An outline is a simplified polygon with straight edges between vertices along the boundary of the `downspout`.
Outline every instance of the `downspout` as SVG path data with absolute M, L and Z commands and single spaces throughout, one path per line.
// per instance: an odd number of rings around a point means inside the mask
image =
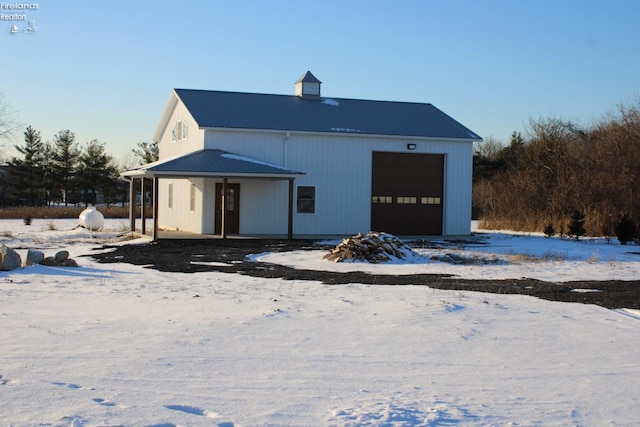
M 290 132 L 286 132 L 286 133 L 283 140 L 283 165 L 284 167 L 288 167 L 288 141 L 290 137 Z

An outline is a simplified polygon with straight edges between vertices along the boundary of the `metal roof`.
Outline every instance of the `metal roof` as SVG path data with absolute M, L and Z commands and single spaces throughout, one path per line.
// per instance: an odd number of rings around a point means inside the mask
M 307 83 L 322 83 L 309 71 L 307 71 L 296 83 L 304 82 Z
M 175 89 L 175 94 L 180 98 L 195 120 L 200 128 L 217 128 L 275 130 L 310 132 L 323 132 L 335 134 L 360 134 L 436 138 L 448 138 L 474 141 L 481 140 L 479 136 L 431 104 L 419 103 L 363 100 L 322 97 L 309 98 L 291 95 L 280 95 L 185 89 Z
M 254 159 L 215 149 L 204 149 L 168 159 L 147 164 L 120 174 L 127 177 L 172 176 L 206 176 L 229 177 L 253 177 L 278 179 L 291 179 L 304 175 L 304 173 Z

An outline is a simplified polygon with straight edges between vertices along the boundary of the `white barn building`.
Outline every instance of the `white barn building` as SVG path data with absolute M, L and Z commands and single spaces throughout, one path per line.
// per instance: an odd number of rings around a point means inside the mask
M 138 180 L 151 179 L 154 184 L 154 238 L 160 228 L 188 231 L 200 234 L 303 237 L 342 236 L 373 230 L 402 235 L 470 235 L 473 142 L 482 140 L 479 136 L 430 104 L 330 98 L 321 96 L 321 82 L 308 71 L 295 85 L 295 95 L 282 95 L 178 89 L 172 91 L 154 136 L 159 148 L 159 161 L 122 173 L 132 182 L 132 192 Z

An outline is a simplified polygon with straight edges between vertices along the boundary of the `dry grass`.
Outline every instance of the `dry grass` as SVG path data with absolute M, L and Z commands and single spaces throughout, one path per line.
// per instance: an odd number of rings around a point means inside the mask
M 512 252 L 510 256 L 512 262 L 517 263 L 531 263 L 535 262 L 556 261 L 561 261 L 565 260 L 565 256 L 561 253 L 554 251 L 549 251 L 538 256 L 526 253 L 516 253 Z
M 538 257 L 532 256 L 534 255 L 517 253 L 512 255 L 511 256 L 511 261 L 515 263 L 536 262 L 538 262 L 542 260 Z
M 65 218 L 77 218 L 86 207 L 14 207 L 10 208 L 4 208 L 0 209 L 0 219 L 13 219 L 38 218 L 42 219 Z M 129 218 L 129 207 L 98 207 L 97 209 L 103 214 L 105 218 Z M 135 215 L 140 216 L 139 207 Z

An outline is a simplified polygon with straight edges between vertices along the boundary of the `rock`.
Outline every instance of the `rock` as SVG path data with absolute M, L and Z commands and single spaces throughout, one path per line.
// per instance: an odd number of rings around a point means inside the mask
M 26 265 L 29 266 L 35 264 L 41 264 L 45 257 L 44 253 L 41 251 L 29 249 L 27 253 L 26 260 Z
M 65 267 L 78 267 L 78 265 L 76 261 L 73 259 L 69 258 L 64 261 L 63 261 L 61 265 Z
M 458 255 L 454 253 L 448 253 L 447 255 L 452 259 L 454 263 L 467 263 L 469 260 L 466 258 L 462 256 Z
M 51 256 L 47 256 L 49 257 L 44 258 L 41 264 L 47 266 L 58 266 L 59 264 L 55 257 Z
M 45 266 L 56 267 L 78 267 L 77 262 L 73 259 L 69 258 L 69 251 L 63 250 L 58 252 L 53 256 L 48 256 L 44 258 L 38 263 Z M 39 252 L 38 250 L 34 252 Z
M 0 270 L 5 271 L 10 271 L 21 267 L 22 261 L 20 255 L 14 250 L 10 248 L 3 244 L 0 248 Z
M 62 263 L 69 258 L 69 252 L 65 250 L 64 250 L 57 252 L 54 257 L 58 263 Z

